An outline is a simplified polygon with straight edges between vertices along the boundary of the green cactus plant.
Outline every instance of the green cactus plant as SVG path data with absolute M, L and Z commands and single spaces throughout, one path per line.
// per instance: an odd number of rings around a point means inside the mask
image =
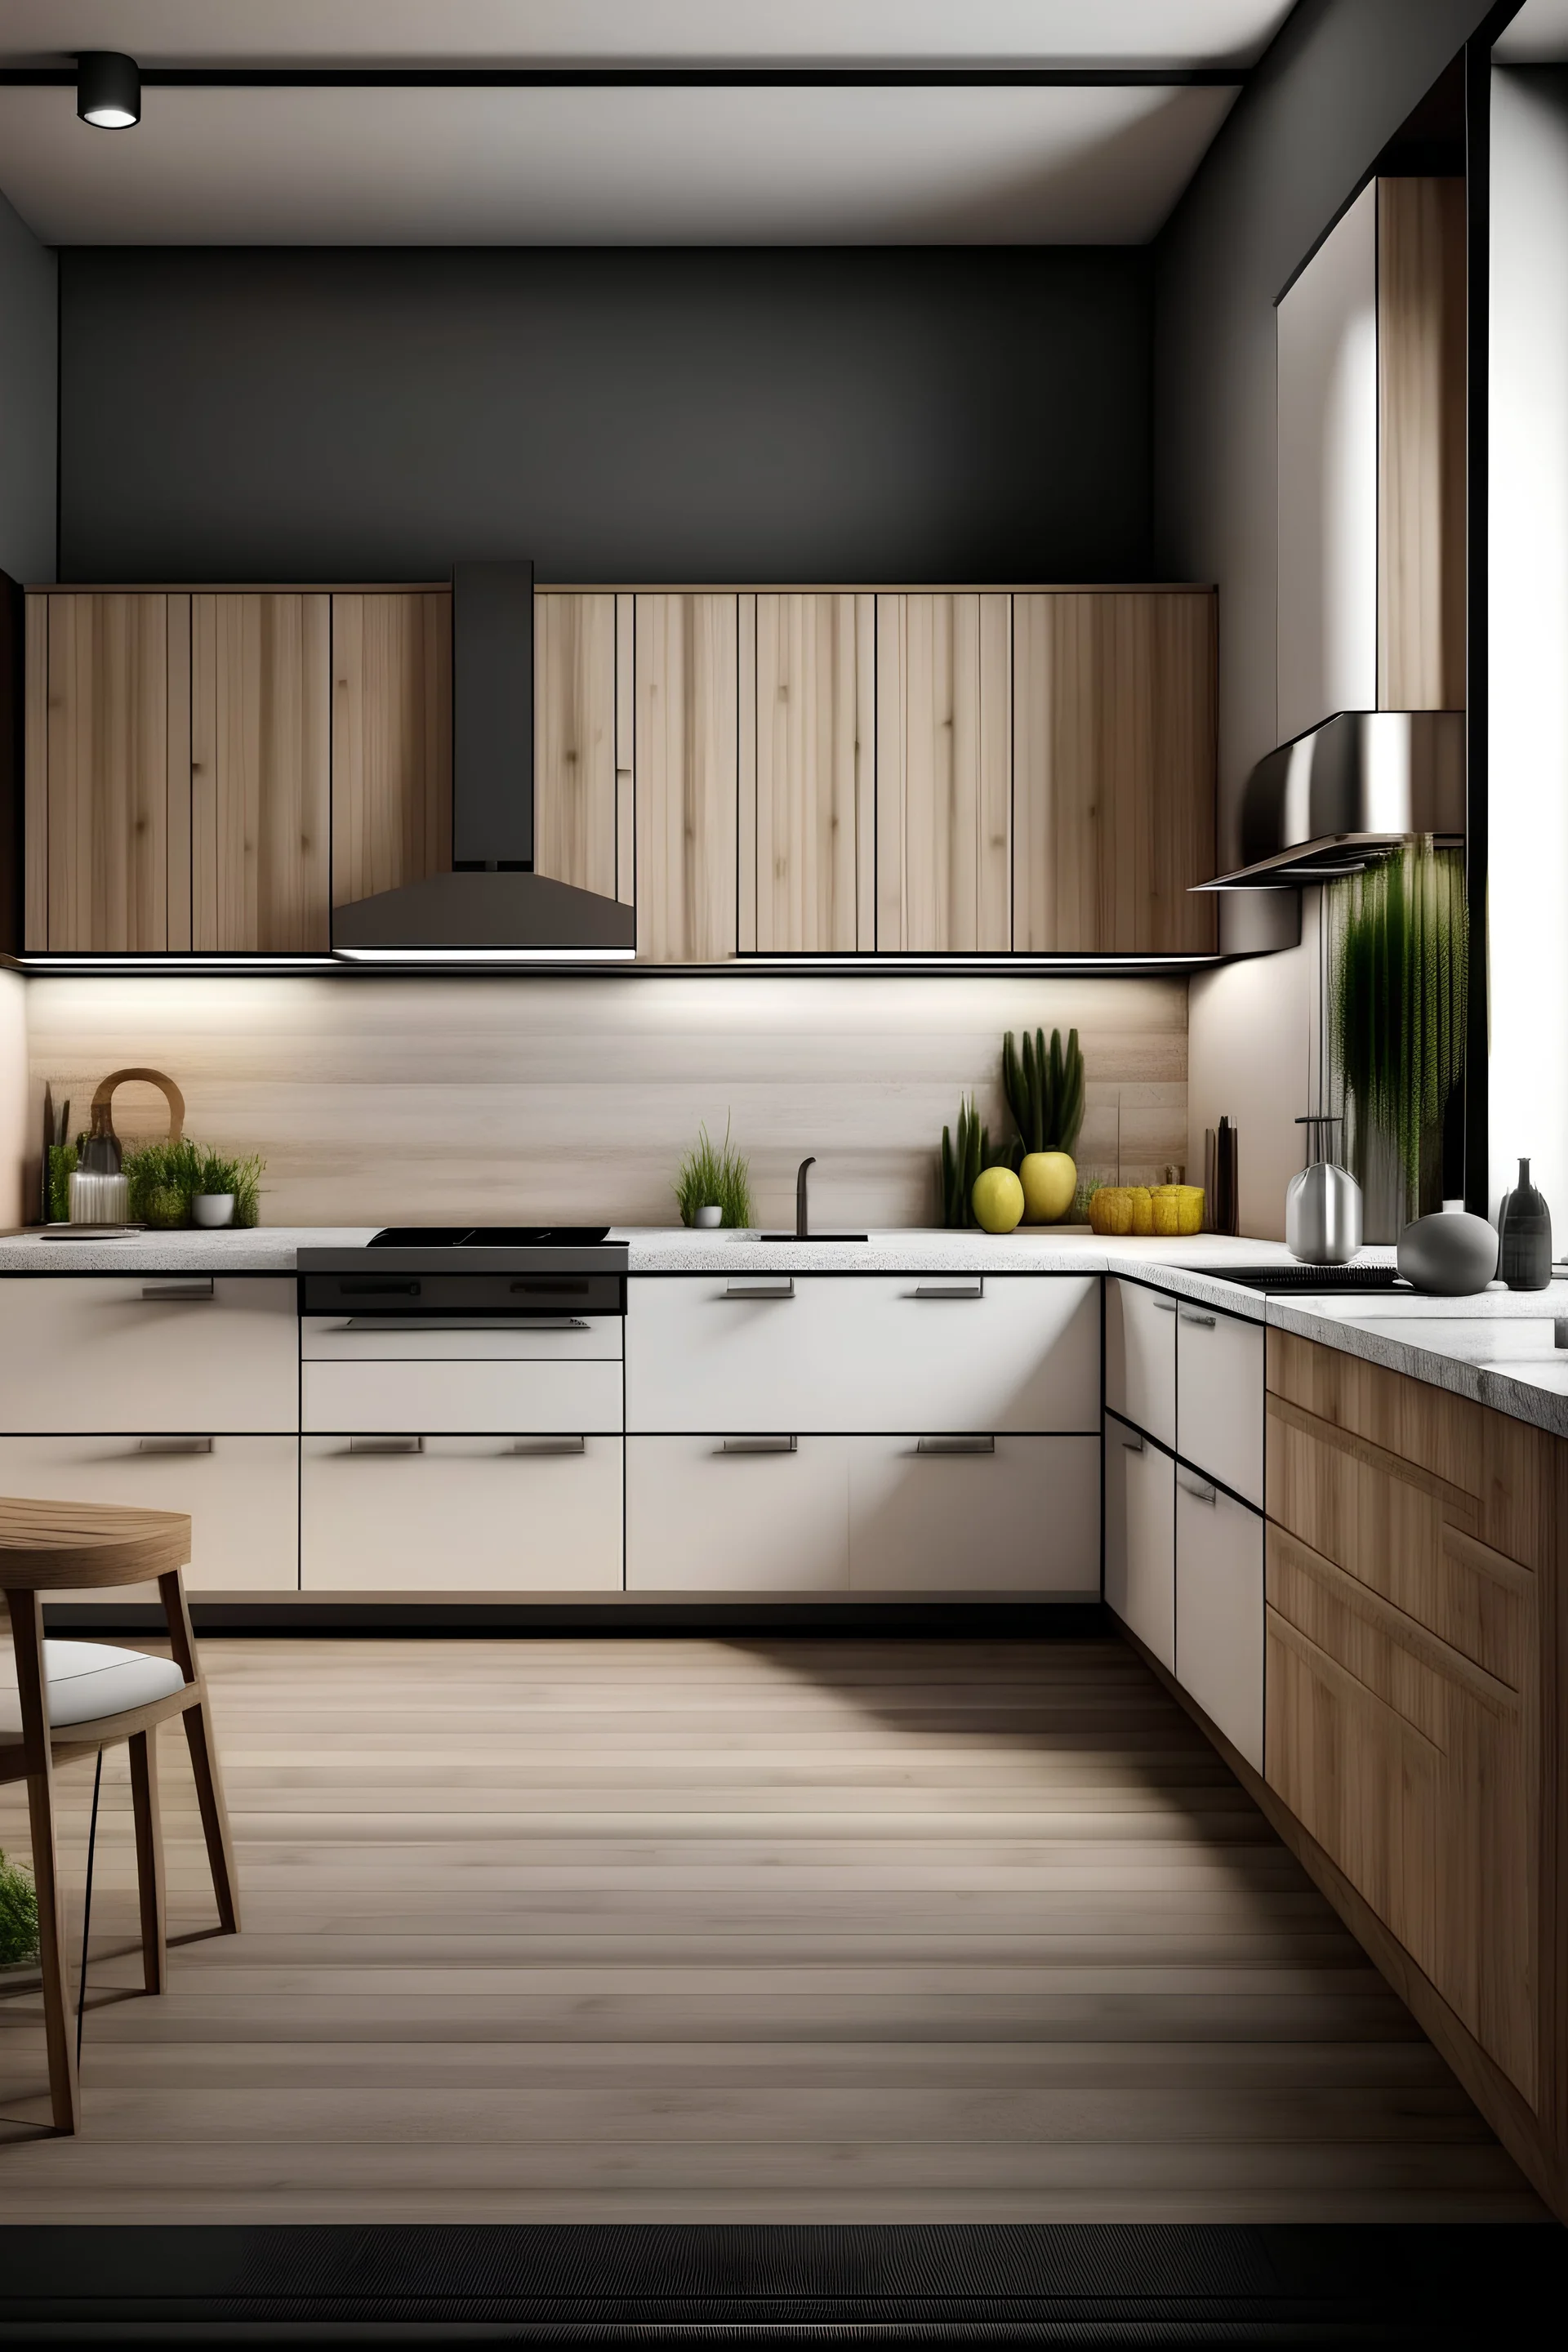
M 1085 1070 L 1077 1029 L 1073 1028 L 1064 1051 L 1059 1029 L 1053 1030 L 1048 1052 L 1042 1029 L 1024 1034 L 1021 1055 L 1009 1031 L 1003 1047 L 1003 1078 L 1005 1096 L 1025 1154 L 1056 1150 L 1071 1154 L 1081 1129 L 1085 1104 Z
M 998 1165 L 1014 1165 L 1015 1146 L 992 1147 L 988 1129 L 981 1124 L 973 1096 L 959 1108 L 956 1146 L 948 1127 L 943 1127 L 941 1153 L 941 1194 L 942 1223 L 945 1229 L 970 1229 L 978 1226 L 972 1206 L 973 1186 L 982 1171 Z

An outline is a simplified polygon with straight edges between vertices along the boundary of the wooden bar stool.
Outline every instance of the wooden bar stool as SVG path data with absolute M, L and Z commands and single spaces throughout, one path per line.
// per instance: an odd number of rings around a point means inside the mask
M 162 1992 L 166 1976 L 164 1868 L 159 1812 L 155 1728 L 167 1716 L 183 1714 L 222 1931 L 239 1929 L 237 1885 L 207 1689 L 201 1672 L 181 1571 L 190 1557 L 190 1518 L 182 1513 L 68 1502 L 0 1498 L 0 1586 L 10 1617 L 16 1682 L 0 1674 L 0 1782 L 26 1779 L 37 1893 L 51 2105 L 56 2129 L 73 2133 L 79 2125 L 79 2097 L 67 1977 L 63 1903 L 57 1860 L 52 1768 L 123 1740 L 129 1744 L 145 1989 Z M 49 1591 L 136 1583 L 156 1577 L 174 1655 L 170 1660 L 100 1643 L 45 1640 L 41 1603 Z

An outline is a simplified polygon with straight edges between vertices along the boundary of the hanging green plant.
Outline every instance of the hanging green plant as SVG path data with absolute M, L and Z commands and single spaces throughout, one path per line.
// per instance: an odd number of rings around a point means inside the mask
M 1451 1097 L 1463 1075 L 1468 974 L 1468 927 L 1463 853 L 1436 849 L 1429 839 L 1412 844 L 1360 875 L 1327 885 L 1323 915 L 1330 936 L 1329 1024 L 1331 1053 L 1349 1111 L 1347 1144 L 1351 1164 L 1363 1184 L 1373 1135 L 1391 1148 L 1402 1174 L 1408 1216 L 1437 1206 L 1442 1193 L 1442 1129 Z

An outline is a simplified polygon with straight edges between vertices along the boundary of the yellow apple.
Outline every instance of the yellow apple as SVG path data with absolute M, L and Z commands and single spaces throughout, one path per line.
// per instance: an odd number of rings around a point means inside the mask
M 1029 1153 L 1023 1159 L 1019 1171 L 1024 1195 L 1026 1215 L 1032 1223 L 1053 1223 L 1062 1219 L 1071 1207 L 1077 1190 L 1078 1176 L 1075 1162 L 1068 1153 L 1055 1150 Z
M 1025 1191 L 1017 1176 L 1007 1167 L 999 1166 L 982 1171 L 972 1190 L 972 1207 L 981 1227 L 989 1234 L 1000 1234 L 1011 1232 L 1018 1225 L 1025 1210 Z

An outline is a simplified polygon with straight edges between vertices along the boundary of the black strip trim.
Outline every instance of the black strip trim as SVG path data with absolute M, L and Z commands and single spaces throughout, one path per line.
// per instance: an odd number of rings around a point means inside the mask
M 626 65 L 600 66 L 226 68 L 216 66 L 142 68 L 142 89 L 325 89 L 916 88 L 1243 88 L 1251 69 L 1231 67 L 856 66 Z M 79 78 L 75 65 L 0 68 L 0 86 L 74 88 Z

